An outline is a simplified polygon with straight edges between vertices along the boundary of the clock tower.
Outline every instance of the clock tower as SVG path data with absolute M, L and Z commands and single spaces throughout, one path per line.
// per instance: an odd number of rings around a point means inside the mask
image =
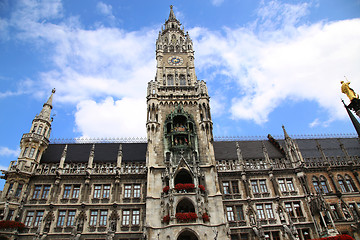
M 147 165 L 148 169 L 146 211 L 146 239 L 192 239 L 229 239 L 223 207 L 222 198 L 218 184 L 213 145 L 212 124 L 210 111 L 208 90 L 205 82 L 197 79 L 195 72 L 193 43 L 189 35 L 175 16 L 172 6 L 170 6 L 170 14 L 158 36 L 156 43 L 156 54 L 157 66 L 155 80 L 148 82 L 147 99 L 147 136 L 148 140 L 147 153 Z

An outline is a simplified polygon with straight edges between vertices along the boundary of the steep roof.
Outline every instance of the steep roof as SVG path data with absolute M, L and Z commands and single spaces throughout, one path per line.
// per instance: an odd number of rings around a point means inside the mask
M 96 143 L 94 153 L 94 163 L 116 162 L 120 143 Z M 146 151 L 147 143 L 122 143 L 122 162 L 131 162 L 146 161 Z M 90 152 L 93 144 L 68 144 L 68 147 L 65 162 L 68 163 L 72 163 L 87 162 L 89 159 Z M 55 163 L 60 162 L 61 156 L 66 144 L 50 144 L 46 151 L 43 155 L 41 159 L 41 163 Z
M 321 149 L 327 157 L 344 157 L 345 153 L 341 148 L 341 144 L 345 148 L 347 153 L 351 156 L 360 156 L 360 141 L 356 138 L 324 138 L 320 139 L 295 139 L 304 158 L 321 158 Z M 272 144 L 266 140 L 261 141 L 214 141 L 215 160 L 233 160 L 237 159 L 237 155 L 236 142 L 238 142 L 242 155 L 244 159 L 264 159 L 263 144 L 264 144 L 270 158 L 281 158 L 285 156 Z M 122 143 L 122 162 L 146 162 L 146 157 L 147 143 Z M 116 162 L 120 143 L 95 143 L 94 163 Z M 68 147 L 65 162 L 69 163 L 84 162 L 88 161 L 91 149 L 93 144 L 68 144 Z M 66 144 L 50 144 L 48 148 L 41 158 L 41 163 L 55 163 L 59 162 L 63 151 Z M 279 140 L 280 146 L 285 147 L 285 140 Z

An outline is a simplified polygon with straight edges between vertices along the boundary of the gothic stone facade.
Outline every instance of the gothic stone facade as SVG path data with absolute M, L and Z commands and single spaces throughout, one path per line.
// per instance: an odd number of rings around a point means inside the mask
M 0 228 L 0 239 L 146 239 L 186 240 L 225 239 L 277 240 L 282 239 L 301 240 L 347 233 L 359 240 L 360 190 L 360 144 L 357 138 L 291 139 L 284 129 L 284 140 L 276 140 L 269 135 L 266 141 L 214 141 L 208 91 L 205 82 L 197 79 L 195 72 L 193 47 L 191 38 L 184 30 L 171 9 L 169 17 L 159 34 L 156 44 L 157 67 L 155 80 L 149 81 L 147 93 L 147 142 L 85 143 L 49 143 L 53 92 L 41 111 L 34 119 L 29 133 L 24 134 L 20 142 L 21 152 L 17 161 L 11 162 L 8 170 L 3 172 L 6 182 L 0 200 L 0 213 L 3 220 L 14 220 L 25 224 L 25 229 Z

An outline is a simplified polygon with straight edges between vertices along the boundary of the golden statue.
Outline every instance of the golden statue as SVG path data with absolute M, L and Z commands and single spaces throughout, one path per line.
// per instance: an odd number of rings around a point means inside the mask
M 341 92 L 347 95 L 347 96 L 350 100 L 351 102 L 354 99 L 359 99 L 359 95 L 355 93 L 355 91 L 351 88 L 349 86 L 350 82 L 348 80 L 347 82 L 341 81 Z

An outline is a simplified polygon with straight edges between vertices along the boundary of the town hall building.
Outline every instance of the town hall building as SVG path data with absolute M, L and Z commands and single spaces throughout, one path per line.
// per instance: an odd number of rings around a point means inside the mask
M 360 138 L 350 137 L 325 137 L 292 139 L 283 126 L 284 137 L 276 140 L 270 134 L 266 140 L 231 140 L 215 141 L 207 86 L 203 80 L 197 79 L 194 62 L 193 42 L 176 17 L 171 6 L 169 16 L 156 39 L 156 77 L 148 83 L 146 100 L 147 104 L 146 141 L 80 142 L 57 143 L 49 141 L 51 130 L 54 89 L 38 115 L 34 118 L 29 132 L 22 135 L 20 143 L 21 153 L 16 161 L 11 162 L 3 177 L 6 181 L 0 200 L 0 239 L 39 239 L 106 240 L 110 239 L 183 240 L 302 240 L 346 234 L 360 240 Z

